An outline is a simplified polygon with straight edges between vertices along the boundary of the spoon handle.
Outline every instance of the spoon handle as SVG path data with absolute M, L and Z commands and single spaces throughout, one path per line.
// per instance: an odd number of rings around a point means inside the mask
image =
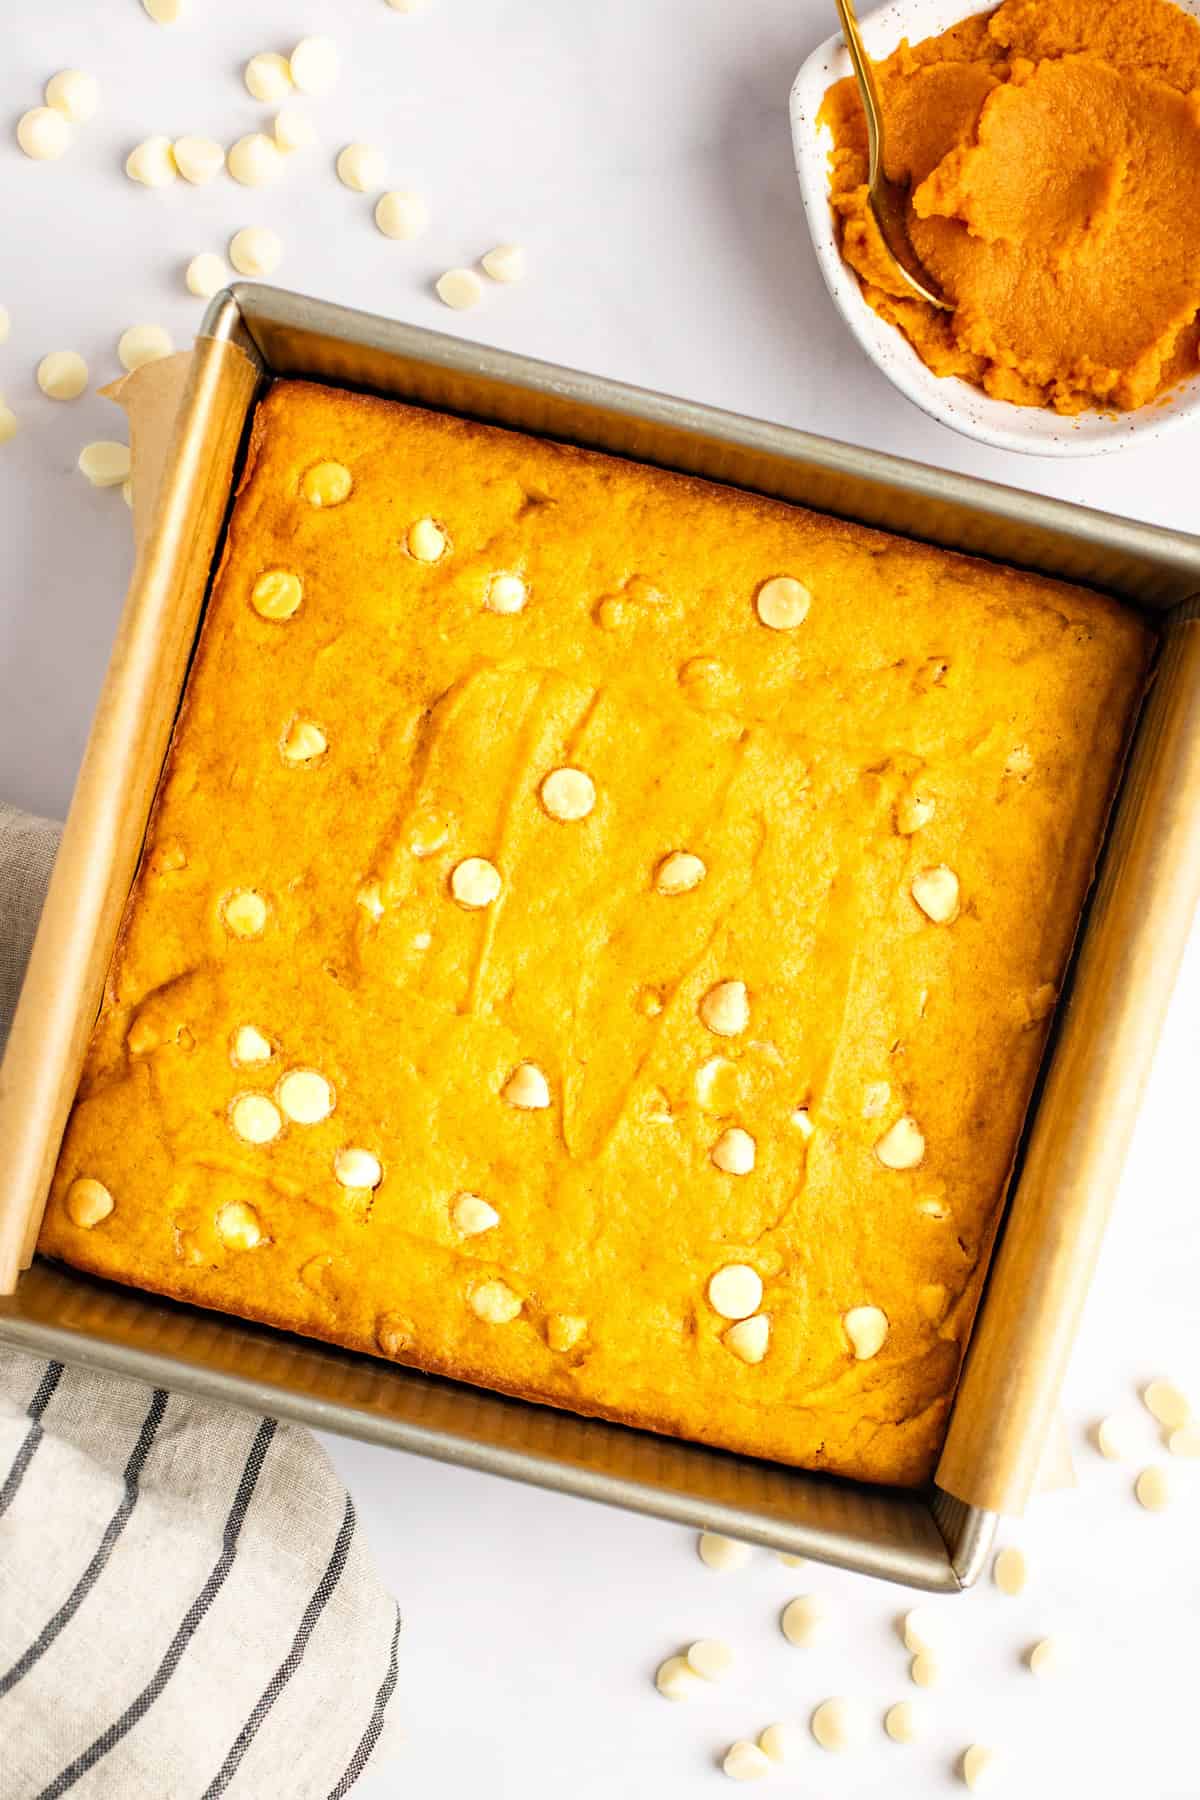
M 846 44 L 854 70 L 865 112 L 868 132 L 869 166 L 868 181 L 873 188 L 880 171 L 879 167 L 881 152 L 881 110 L 873 67 L 864 46 L 853 0 L 835 0 Z

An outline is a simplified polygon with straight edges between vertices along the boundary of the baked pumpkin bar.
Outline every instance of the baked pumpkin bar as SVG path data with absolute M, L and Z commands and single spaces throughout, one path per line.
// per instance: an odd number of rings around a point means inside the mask
M 882 1482 L 921 1483 L 933 1470 L 1019 1133 L 1144 677 L 1152 639 L 1137 618 L 1102 596 L 655 469 L 323 386 L 281 381 L 259 405 L 243 481 L 53 1185 L 40 1248 L 105 1276 L 520 1396 L 773 1459 Z

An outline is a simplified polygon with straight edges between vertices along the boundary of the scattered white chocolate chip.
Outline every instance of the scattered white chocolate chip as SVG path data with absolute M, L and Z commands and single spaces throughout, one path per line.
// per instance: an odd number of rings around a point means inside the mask
M 435 282 L 435 291 L 444 304 L 455 310 L 467 310 L 479 304 L 483 297 L 483 285 L 473 270 L 455 266 L 443 273 Z
M 278 1103 L 284 1115 L 295 1124 L 314 1125 L 323 1121 L 333 1112 L 335 1104 L 334 1090 L 328 1080 L 318 1072 L 310 1069 L 292 1069 L 282 1077 L 276 1089 Z
M 89 374 L 86 362 L 78 353 L 71 351 L 57 351 L 45 355 L 38 364 L 36 379 L 41 390 L 49 398 L 62 401 L 70 401 L 82 394 L 88 385 Z
M 339 179 L 347 188 L 360 193 L 368 193 L 381 187 L 386 177 L 386 160 L 382 151 L 359 142 L 353 142 L 343 147 L 336 160 L 336 171 Z
M 334 1175 L 342 1186 L 354 1190 L 376 1189 L 383 1179 L 382 1167 L 378 1157 L 369 1151 L 360 1147 L 346 1147 L 336 1153 L 334 1160 Z
M 994 1583 L 1001 1592 L 1010 1597 L 1016 1597 L 1024 1591 L 1028 1577 L 1027 1558 L 1018 1547 L 1010 1546 L 1001 1550 L 994 1559 L 993 1570 Z
M 718 1572 L 724 1572 L 743 1567 L 751 1556 L 751 1547 L 745 1543 L 711 1531 L 703 1531 L 697 1539 L 697 1553 L 708 1568 Z
M 761 622 L 770 629 L 780 631 L 795 629 L 807 618 L 811 603 L 811 594 L 803 584 L 794 578 L 782 576 L 767 580 L 759 589 L 756 598 L 756 611 Z
M 548 1081 L 542 1070 L 535 1063 L 523 1062 L 510 1074 L 501 1091 L 501 1097 L 509 1104 L 521 1110 L 542 1110 L 550 1107 L 551 1099 Z
M 252 56 L 245 66 L 243 73 L 244 85 L 253 98 L 264 103 L 277 102 L 285 98 L 292 90 L 292 77 L 288 58 L 273 52 L 263 52 Z
M 229 1111 L 230 1122 L 234 1132 L 246 1142 L 259 1145 L 271 1142 L 278 1136 L 282 1128 L 282 1120 L 279 1110 L 269 1097 L 261 1093 L 251 1092 L 239 1096 L 231 1103 Z
M 940 1677 L 940 1667 L 935 1657 L 927 1652 L 920 1652 L 912 1658 L 910 1665 L 910 1678 L 914 1684 L 923 1687 L 933 1687 Z
M 902 1701 L 889 1708 L 884 1719 L 884 1728 L 888 1736 L 895 1742 L 903 1744 L 913 1743 L 918 1735 L 918 1726 L 916 1710 L 910 1701 Z
M 959 882 L 953 870 L 943 864 L 919 870 L 912 880 L 910 892 L 916 904 L 934 923 L 949 923 L 957 916 L 959 905 Z
M 231 1046 L 231 1059 L 236 1066 L 246 1066 L 269 1062 L 273 1053 L 272 1046 L 268 1038 L 253 1025 L 244 1025 L 235 1032 Z
M 250 1250 L 265 1242 L 258 1215 L 253 1207 L 243 1202 L 232 1202 L 222 1207 L 217 1214 L 215 1222 L 218 1234 L 227 1247 L 239 1250 Z
M 473 1236 L 489 1231 L 499 1224 L 500 1216 L 497 1210 L 478 1195 L 470 1192 L 464 1192 L 457 1195 L 452 1203 L 451 1214 L 455 1226 L 466 1235 Z
M 324 754 L 328 747 L 327 739 L 320 727 L 310 720 L 297 718 L 290 723 L 281 742 L 281 753 L 286 761 L 295 764 L 312 762 Z
M 960 1765 L 961 1780 L 971 1792 L 985 1792 L 994 1780 L 995 1758 L 994 1753 L 984 1746 L 972 1745 L 963 1754 Z
M 281 151 L 286 154 L 312 146 L 316 141 L 316 130 L 308 116 L 300 106 L 288 105 L 281 108 L 275 118 L 273 129 L 275 141 Z
M 547 1322 L 547 1342 L 550 1349 L 558 1354 L 571 1350 L 587 1333 L 587 1320 L 580 1315 L 566 1314 L 557 1314 L 551 1316 Z
M 131 510 L 133 506 L 133 486 L 132 477 L 127 477 L 121 486 L 123 501 Z
M 1095 1428 L 1094 1438 L 1097 1449 L 1106 1459 L 1119 1461 L 1127 1459 L 1132 1453 L 1132 1438 L 1128 1426 L 1117 1418 L 1110 1416 L 1101 1420 Z
M 52 106 L 40 106 L 27 111 L 18 122 L 16 133 L 18 143 L 25 155 L 34 160 L 54 160 L 63 155 L 74 139 L 72 125 L 61 111 Z
M 238 273 L 251 278 L 266 277 L 275 271 L 282 257 L 283 246 L 278 234 L 268 227 L 243 227 L 231 238 L 228 248 L 229 260 Z
M 1034 759 L 1027 745 L 1021 744 L 1014 747 L 1007 756 L 1004 767 L 1005 774 L 1023 780 L 1031 773 L 1034 766 Z
M 20 426 L 16 414 L 0 399 L 0 444 L 10 441 L 15 435 Z
M 163 327 L 154 325 L 136 325 L 127 329 L 118 341 L 118 358 L 124 368 L 131 372 L 147 363 L 172 355 L 174 347 L 170 334 Z
M 300 491 L 309 504 L 317 508 L 332 507 L 342 504 L 350 495 L 353 485 L 353 478 L 349 469 L 339 462 L 327 459 L 312 466 L 303 475 L 300 485 Z
M 411 190 L 392 190 L 382 194 L 377 202 L 374 213 L 376 225 L 382 234 L 394 240 L 410 240 L 421 234 L 427 227 L 429 220 L 429 207 L 423 196 Z
M 363 908 L 376 922 L 383 917 L 385 909 L 378 882 L 365 884 L 360 888 L 356 896 L 356 904 Z M 422 934 L 426 941 L 421 947 L 427 947 L 430 934 Z
M 694 1642 L 686 1651 L 686 1661 L 693 1672 L 710 1682 L 719 1681 L 727 1674 L 734 1660 L 734 1651 L 724 1640 L 708 1638 Z
M 678 1702 L 691 1698 L 703 1690 L 701 1680 L 690 1667 L 685 1657 L 675 1654 L 663 1662 L 656 1671 L 655 1684 L 658 1692 L 667 1699 Z
M 431 564 L 440 560 L 448 549 L 448 538 L 442 527 L 433 518 L 423 517 L 414 522 L 407 533 L 406 544 L 409 554 L 419 562 Z
M 1031 1672 L 1040 1677 L 1052 1675 L 1060 1670 L 1063 1662 L 1062 1646 L 1059 1640 L 1052 1638 L 1045 1638 L 1033 1645 L 1028 1653 L 1027 1661 Z
M 790 1121 L 806 1141 L 811 1138 L 816 1130 L 807 1107 L 796 1107 L 790 1115 Z
M 126 159 L 125 172 L 130 179 L 142 185 L 153 188 L 169 185 L 177 179 L 178 173 L 174 160 L 172 143 L 166 136 L 156 135 L 135 146 Z
M 758 1735 L 758 1746 L 772 1762 L 781 1764 L 792 1760 L 802 1752 L 803 1736 L 799 1728 L 789 1723 L 775 1723 L 768 1726 Z
M 705 862 L 697 855 L 684 851 L 675 851 L 668 854 L 659 864 L 655 876 L 655 889 L 661 896 L 674 897 L 694 890 L 703 880 L 707 872 Z
M 492 1324 L 505 1324 L 515 1319 L 523 1309 L 523 1301 L 504 1281 L 496 1279 L 481 1284 L 470 1293 L 469 1302 L 472 1310 L 482 1321 Z
M 880 1081 L 866 1084 L 861 1115 L 865 1118 L 878 1117 L 885 1111 L 891 1096 L 891 1089 L 889 1083 Z
M 284 157 L 274 139 L 261 132 L 255 132 L 244 136 L 231 145 L 226 160 L 228 172 L 239 184 L 249 187 L 265 186 L 277 180 L 283 171 Z
M 769 1348 L 770 1322 L 766 1315 L 756 1314 L 748 1318 L 734 1323 L 723 1335 L 722 1340 L 728 1349 L 746 1364 L 757 1365 L 763 1361 Z
M 463 907 L 471 910 L 482 909 L 492 904 L 501 892 L 502 880 L 499 872 L 489 860 L 481 857 L 469 857 L 456 865 L 451 874 L 450 885 L 452 896 Z
M 58 111 L 72 124 L 85 124 L 95 115 L 99 102 L 99 89 L 97 81 L 92 75 L 77 69 L 68 69 L 57 72 L 46 84 L 44 94 L 46 105 Z
M 596 791 L 592 779 L 585 771 L 571 767 L 560 767 L 547 775 L 541 783 L 540 796 L 544 808 L 551 817 L 561 822 L 574 822 L 589 816 L 595 807 Z
M 375 1327 L 375 1340 L 381 1351 L 390 1357 L 401 1358 L 412 1343 L 413 1329 L 410 1319 L 395 1313 L 384 1313 L 378 1317 Z
M 528 593 L 526 584 L 522 577 L 512 573 L 502 572 L 492 576 L 489 581 L 484 603 L 486 609 L 497 614 L 512 615 L 521 612 L 527 603 Z
M 824 1702 L 813 1713 L 810 1726 L 815 1741 L 825 1750 L 837 1752 L 848 1748 L 861 1734 L 859 1717 L 851 1701 L 836 1696 Z
M 215 140 L 198 136 L 186 136 L 174 141 L 172 148 L 173 159 L 179 174 L 192 185 L 208 185 L 225 167 L 225 152 L 221 144 Z
M 10 334 L 11 320 L 7 307 L 0 305 L 0 344 L 6 343 Z
M 189 292 L 197 297 L 210 299 L 226 285 L 228 270 L 223 258 L 212 252 L 201 252 L 191 259 L 185 272 L 185 282 Z
M 914 792 L 903 795 L 896 803 L 895 814 L 896 831 L 902 835 L 913 835 L 931 821 L 935 812 L 935 803 L 931 797 Z
M 110 1190 L 97 1179 L 82 1176 L 71 1183 L 66 1196 L 66 1210 L 72 1223 L 82 1229 L 92 1229 L 113 1212 L 115 1203 Z
M 1185 1458 L 1200 1458 L 1200 1425 L 1189 1423 L 1176 1427 L 1170 1434 L 1168 1440 L 1168 1449 L 1173 1456 Z
M 945 1201 L 939 1194 L 927 1194 L 918 1199 L 916 1206 L 916 1210 L 923 1215 L 940 1221 L 946 1219 L 949 1215 L 949 1209 Z
M 775 1553 L 777 1559 L 782 1565 L 792 1568 L 800 1568 L 806 1565 L 807 1559 L 800 1555 L 781 1551 Z
M 943 1283 L 927 1283 L 918 1287 L 916 1296 L 918 1309 L 924 1318 L 935 1324 L 940 1322 L 944 1316 L 948 1302 L 948 1291 Z
M 742 1320 L 757 1312 L 762 1300 L 763 1286 L 761 1279 L 753 1268 L 745 1264 L 728 1264 L 716 1271 L 709 1280 L 707 1291 L 709 1303 L 718 1314 L 730 1320 Z
M 1169 1505 L 1171 1498 L 1170 1476 L 1164 1467 L 1153 1465 L 1146 1468 L 1138 1475 L 1135 1485 L 1135 1495 L 1142 1507 L 1151 1511 L 1162 1511 Z
M 732 1780 L 742 1782 L 761 1779 L 771 1772 L 771 1760 L 758 1745 L 748 1740 L 737 1740 L 728 1749 L 722 1763 L 723 1773 Z
M 489 277 L 498 283 L 509 284 L 522 280 L 526 272 L 526 257 L 522 245 L 506 244 L 495 247 L 480 258 L 481 266 Z
M 900 1117 L 875 1145 L 875 1155 L 884 1166 L 894 1171 L 903 1171 L 915 1168 L 923 1161 L 926 1146 L 924 1138 L 914 1118 L 907 1114 Z
M 435 807 L 420 807 L 409 821 L 407 839 L 408 849 L 415 858 L 424 859 L 433 855 L 446 844 L 450 833 L 450 820 L 444 812 Z
M 85 446 L 78 457 L 78 467 L 94 487 L 112 487 L 122 484 L 130 475 L 130 450 L 128 445 L 108 440 L 98 440 Z
M 701 999 L 699 1007 L 700 1018 L 707 1028 L 716 1035 L 732 1037 L 740 1034 L 749 1024 L 750 1010 L 746 986 L 741 980 L 727 980 L 714 985 Z
M 259 936 L 265 927 L 267 912 L 266 902 L 253 890 L 236 890 L 225 897 L 221 907 L 222 916 L 228 930 L 235 936 L 241 938 L 251 938 Z
M 780 1619 L 781 1630 L 788 1642 L 797 1647 L 807 1647 L 820 1634 L 826 1622 L 826 1610 L 824 1604 L 818 1596 L 810 1594 L 794 1597 L 782 1611 Z
M 319 95 L 328 92 L 336 82 L 339 73 L 340 59 L 336 44 L 330 37 L 317 35 L 304 38 L 294 47 L 289 60 L 290 77 L 295 87 L 306 94 Z
M 738 1072 L 735 1064 L 723 1056 L 714 1056 L 705 1061 L 696 1072 L 693 1085 L 697 1104 L 705 1111 L 714 1114 L 727 1114 L 733 1110 L 738 1096 Z
M 415 14 L 425 10 L 429 0 L 386 0 L 392 9 L 405 14 Z
M 185 0 L 142 0 L 142 6 L 147 15 L 156 23 L 163 25 L 175 23 L 183 16 L 185 9 Z
M 745 1176 L 754 1170 L 756 1159 L 756 1141 L 750 1134 L 740 1127 L 730 1127 L 721 1136 L 710 1150 L 710 1160 L 716 1168 L 731 1175 Z
M 1178 1386 L 1168 1380 L 1158 1379 L 1148 1384 L 1142 1395 L 1144 1405 L 1154 1418 L 1167 1429 L 1173 1429 L 1189 1423 L 1192 1415 L 1192 1409 L 1188 1398 Z
M 843 1326 L 857 1360 L 867 1360 L 878 1354 L 887 1337 L 889 1325 L 887 1315 L 879 1308 L 868 1304 L 850 1309 L 843 1316 Z
M 937 1629 L 937 1622 L 929 1608 L 914 1608 L 904 1615 L 902 1626 L 903 1641 L 911 1653 L 918 1654 L 922 1653 L 933 1654 L 938 1650 L 940 1634 Z
M 251 591 L 251 603 L 255 611 L 266 620 L 281 622 L 293 616 L 301 604 L 303 589 L 300 579 L 292 572 L 277 569 L 266 571 L 258 577 Z

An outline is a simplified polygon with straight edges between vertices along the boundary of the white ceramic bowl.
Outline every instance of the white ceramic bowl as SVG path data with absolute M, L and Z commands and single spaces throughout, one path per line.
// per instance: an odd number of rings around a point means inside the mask
M 1200 422 L 1200 377 L 1179 385 L 1167 398 L 1135 411 L 1112 415 L 1091 411 L 1069 418 L 1045 409 L 1020 407 L 993 399 L 959 378 L 938 378 L 924 364 L 900 331 L 879 317 L 864 301 L 855 275 L 843 261 L 837 245 L 828 187 L 828 157 L 832 135 L 816 122 L 828 86 L 853 72 L 839 32 L 818 48 L 801 68 L 791 91 L 790 111 L 795 163 L 807 217 L 820 268 L 834 302 L 862 349 L 900 391 L 929 415 L 965 435 L 1005 450 L 1057 457 L 1095 455 L 1143 444 L 1183 425 Z M 915 44 L 987 8 L 973 0 L 892 0 L 861 22 L 865 43 L 875 61 L 890 55 L 904 37 Z M 1200 0 L 1176 0 L 1184 10 L 1200 18 Z

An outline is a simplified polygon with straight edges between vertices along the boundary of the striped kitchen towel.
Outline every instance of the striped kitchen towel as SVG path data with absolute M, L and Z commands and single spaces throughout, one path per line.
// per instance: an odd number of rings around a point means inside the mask
M 371 1755 L 385 1756 L 396 1731 L 392 1701 L 398 1679 L 399 1615 L 357 1530 L 353 1503 L 315 1439 L 299 1427 L 17 1353 L 0 1345 L 0 1800 L 217 1800 L 332 1800 L 349 1792 Z M 0 805 L 0 1046 L 16 989 L 15 967 L 28 949 L 58 830 Z

